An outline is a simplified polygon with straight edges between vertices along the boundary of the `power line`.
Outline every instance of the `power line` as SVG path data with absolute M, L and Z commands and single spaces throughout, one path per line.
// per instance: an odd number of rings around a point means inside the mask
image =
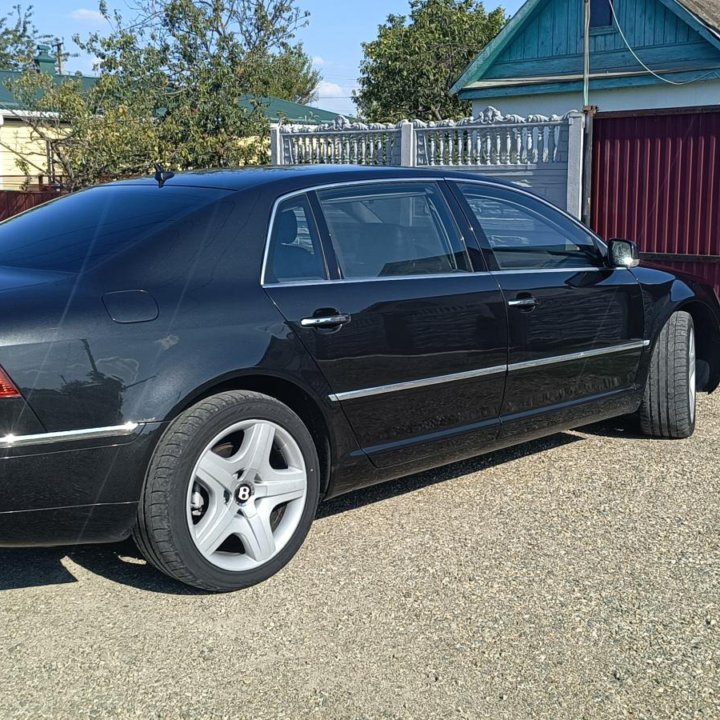
M 663 77 L 646 65 L 631 46 L 628 41 L 619 22 L 612 0 L 608 0 L 609 5 L 619 33 L 624 43 L 637 62 L 648 72 L 658 79 L 666 83 L 677 86 L 686 85 L 698 81 L 715 74 L 715 71 L 709 71 L 698 77 L 685 81 L 676 81 Z

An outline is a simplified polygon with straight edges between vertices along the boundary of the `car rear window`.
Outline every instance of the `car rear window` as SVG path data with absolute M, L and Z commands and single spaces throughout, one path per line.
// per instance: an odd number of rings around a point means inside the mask
M 210 188 L 136 186 L 117 186 L 107 185 L 65 196 L 0 223 L 0 266 L 16 267 L 75 272 L 91 267 L 141 241 L 187 218 L 191 214 L 227 195 L 230 191 Z

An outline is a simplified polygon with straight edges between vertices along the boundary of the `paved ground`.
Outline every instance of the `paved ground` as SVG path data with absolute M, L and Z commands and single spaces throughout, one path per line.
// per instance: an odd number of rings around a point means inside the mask
M 325 506 L 303 550 L 279 577 L 248 591 L 222 596 L 196 594 L 163 578 L 139 560 L 131 544 L 82 550 L 0 551 L 0 715 L 4 718 L 531 718 L 720 718 L 720 486 L 718 479 L 720 396 L 702 399 L 698 431 L 689 442 L 635 439 L 612 423 L 550 439 L 358 493 Z

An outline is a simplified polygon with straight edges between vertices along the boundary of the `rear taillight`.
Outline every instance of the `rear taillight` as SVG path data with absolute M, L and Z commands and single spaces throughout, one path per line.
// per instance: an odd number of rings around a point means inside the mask
M 0 398 L 7 398 L 20 397 L 20 393 L 6 372 L 0 367 Z

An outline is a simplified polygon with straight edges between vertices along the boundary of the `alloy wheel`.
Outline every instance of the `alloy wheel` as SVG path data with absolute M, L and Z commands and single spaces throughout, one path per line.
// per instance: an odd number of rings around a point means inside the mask
M 194 468 L 188 487 L 186 504 L 188 528 L 195 546 L 205 559 L 219 568 L 231 571 L 252 570 L 266 563 L 279 553 L 291 538 L 301 519 L 307 496 L 307 473 L 304 459 L 298 443 L 287 430 L 268 420 L 250 419 L 232 425 L 221 432 L 204 448 Z

